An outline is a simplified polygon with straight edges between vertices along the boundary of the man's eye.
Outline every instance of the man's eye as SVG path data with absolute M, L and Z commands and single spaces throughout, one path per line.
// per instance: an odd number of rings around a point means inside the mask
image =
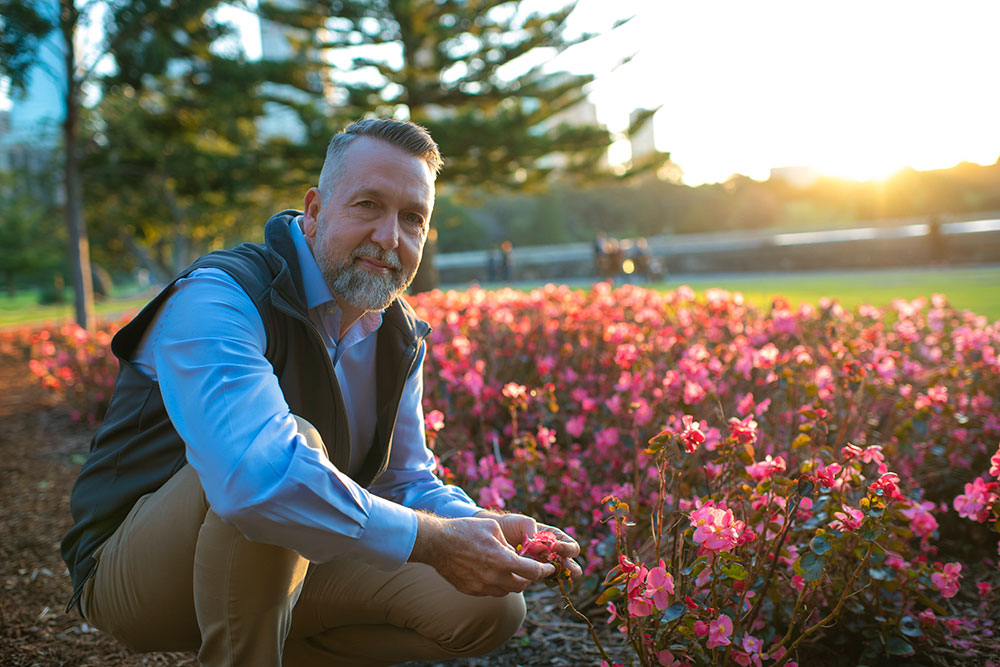
M 364 200 L 360 202 L 359 201 L 358 205 L 364 208 L 374 208 L 376 205 L 373 201 L 369 200 Z
M 407 213 L 403 218 L 409 223 L 421 226 L 423 226 L 424 222 L 424 218 L 416 213 Z

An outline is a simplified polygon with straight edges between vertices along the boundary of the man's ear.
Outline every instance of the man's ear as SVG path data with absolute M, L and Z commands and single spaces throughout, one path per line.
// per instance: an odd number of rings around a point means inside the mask
M 306 238 L 313 239 L 315 236 L 318 224 L 318 218 L 321 212 L 322 206 L 322 198 L 319 191 L 316 187 L 312 187 L 307 192 L 304 199 L 304 207 L 302 221 L 302 230 Z

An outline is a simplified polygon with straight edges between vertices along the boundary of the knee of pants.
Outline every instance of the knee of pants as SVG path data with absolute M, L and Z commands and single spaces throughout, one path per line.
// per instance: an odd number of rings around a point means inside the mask
M 474 603 L 469 606 L 465 620 L 447 637 L 438 642 L 441 647 L 455 657 L 468 657 L 488 653 L 501 646 L 516 633 L 523 623 L 526 613 L 526 608 L 523 593 L 512 593 L 502 597 L 476 597 Z

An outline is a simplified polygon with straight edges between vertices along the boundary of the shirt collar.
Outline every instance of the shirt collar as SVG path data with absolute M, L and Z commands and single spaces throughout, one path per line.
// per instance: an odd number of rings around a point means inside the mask
M 291 235 L 298 258 L 305 295 L 306 305 L 309 310 L 328 304 L 337 310 L 339 316 L 340 310 L 318 265 L 301 229 L 301 222 L 302 216 L 298 216 L 290 226 Z M 378 329 L 382 322 L 382 311 L 364 313 L 359 321 L 365 336 Z

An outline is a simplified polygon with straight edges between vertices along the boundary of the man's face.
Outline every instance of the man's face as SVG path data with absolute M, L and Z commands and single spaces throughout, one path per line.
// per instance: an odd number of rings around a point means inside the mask
M 361 136 L 349 144 L 344 157 L 344 170 L 325 203 L 315 187 L 306 194 L 303 230 L 328 286 L 342 307 L 346 304 L 363 311 L 382 310 L 410 284 L 420 262 L 434 201 L 434 175 L 423 160 L 385 142 Z

